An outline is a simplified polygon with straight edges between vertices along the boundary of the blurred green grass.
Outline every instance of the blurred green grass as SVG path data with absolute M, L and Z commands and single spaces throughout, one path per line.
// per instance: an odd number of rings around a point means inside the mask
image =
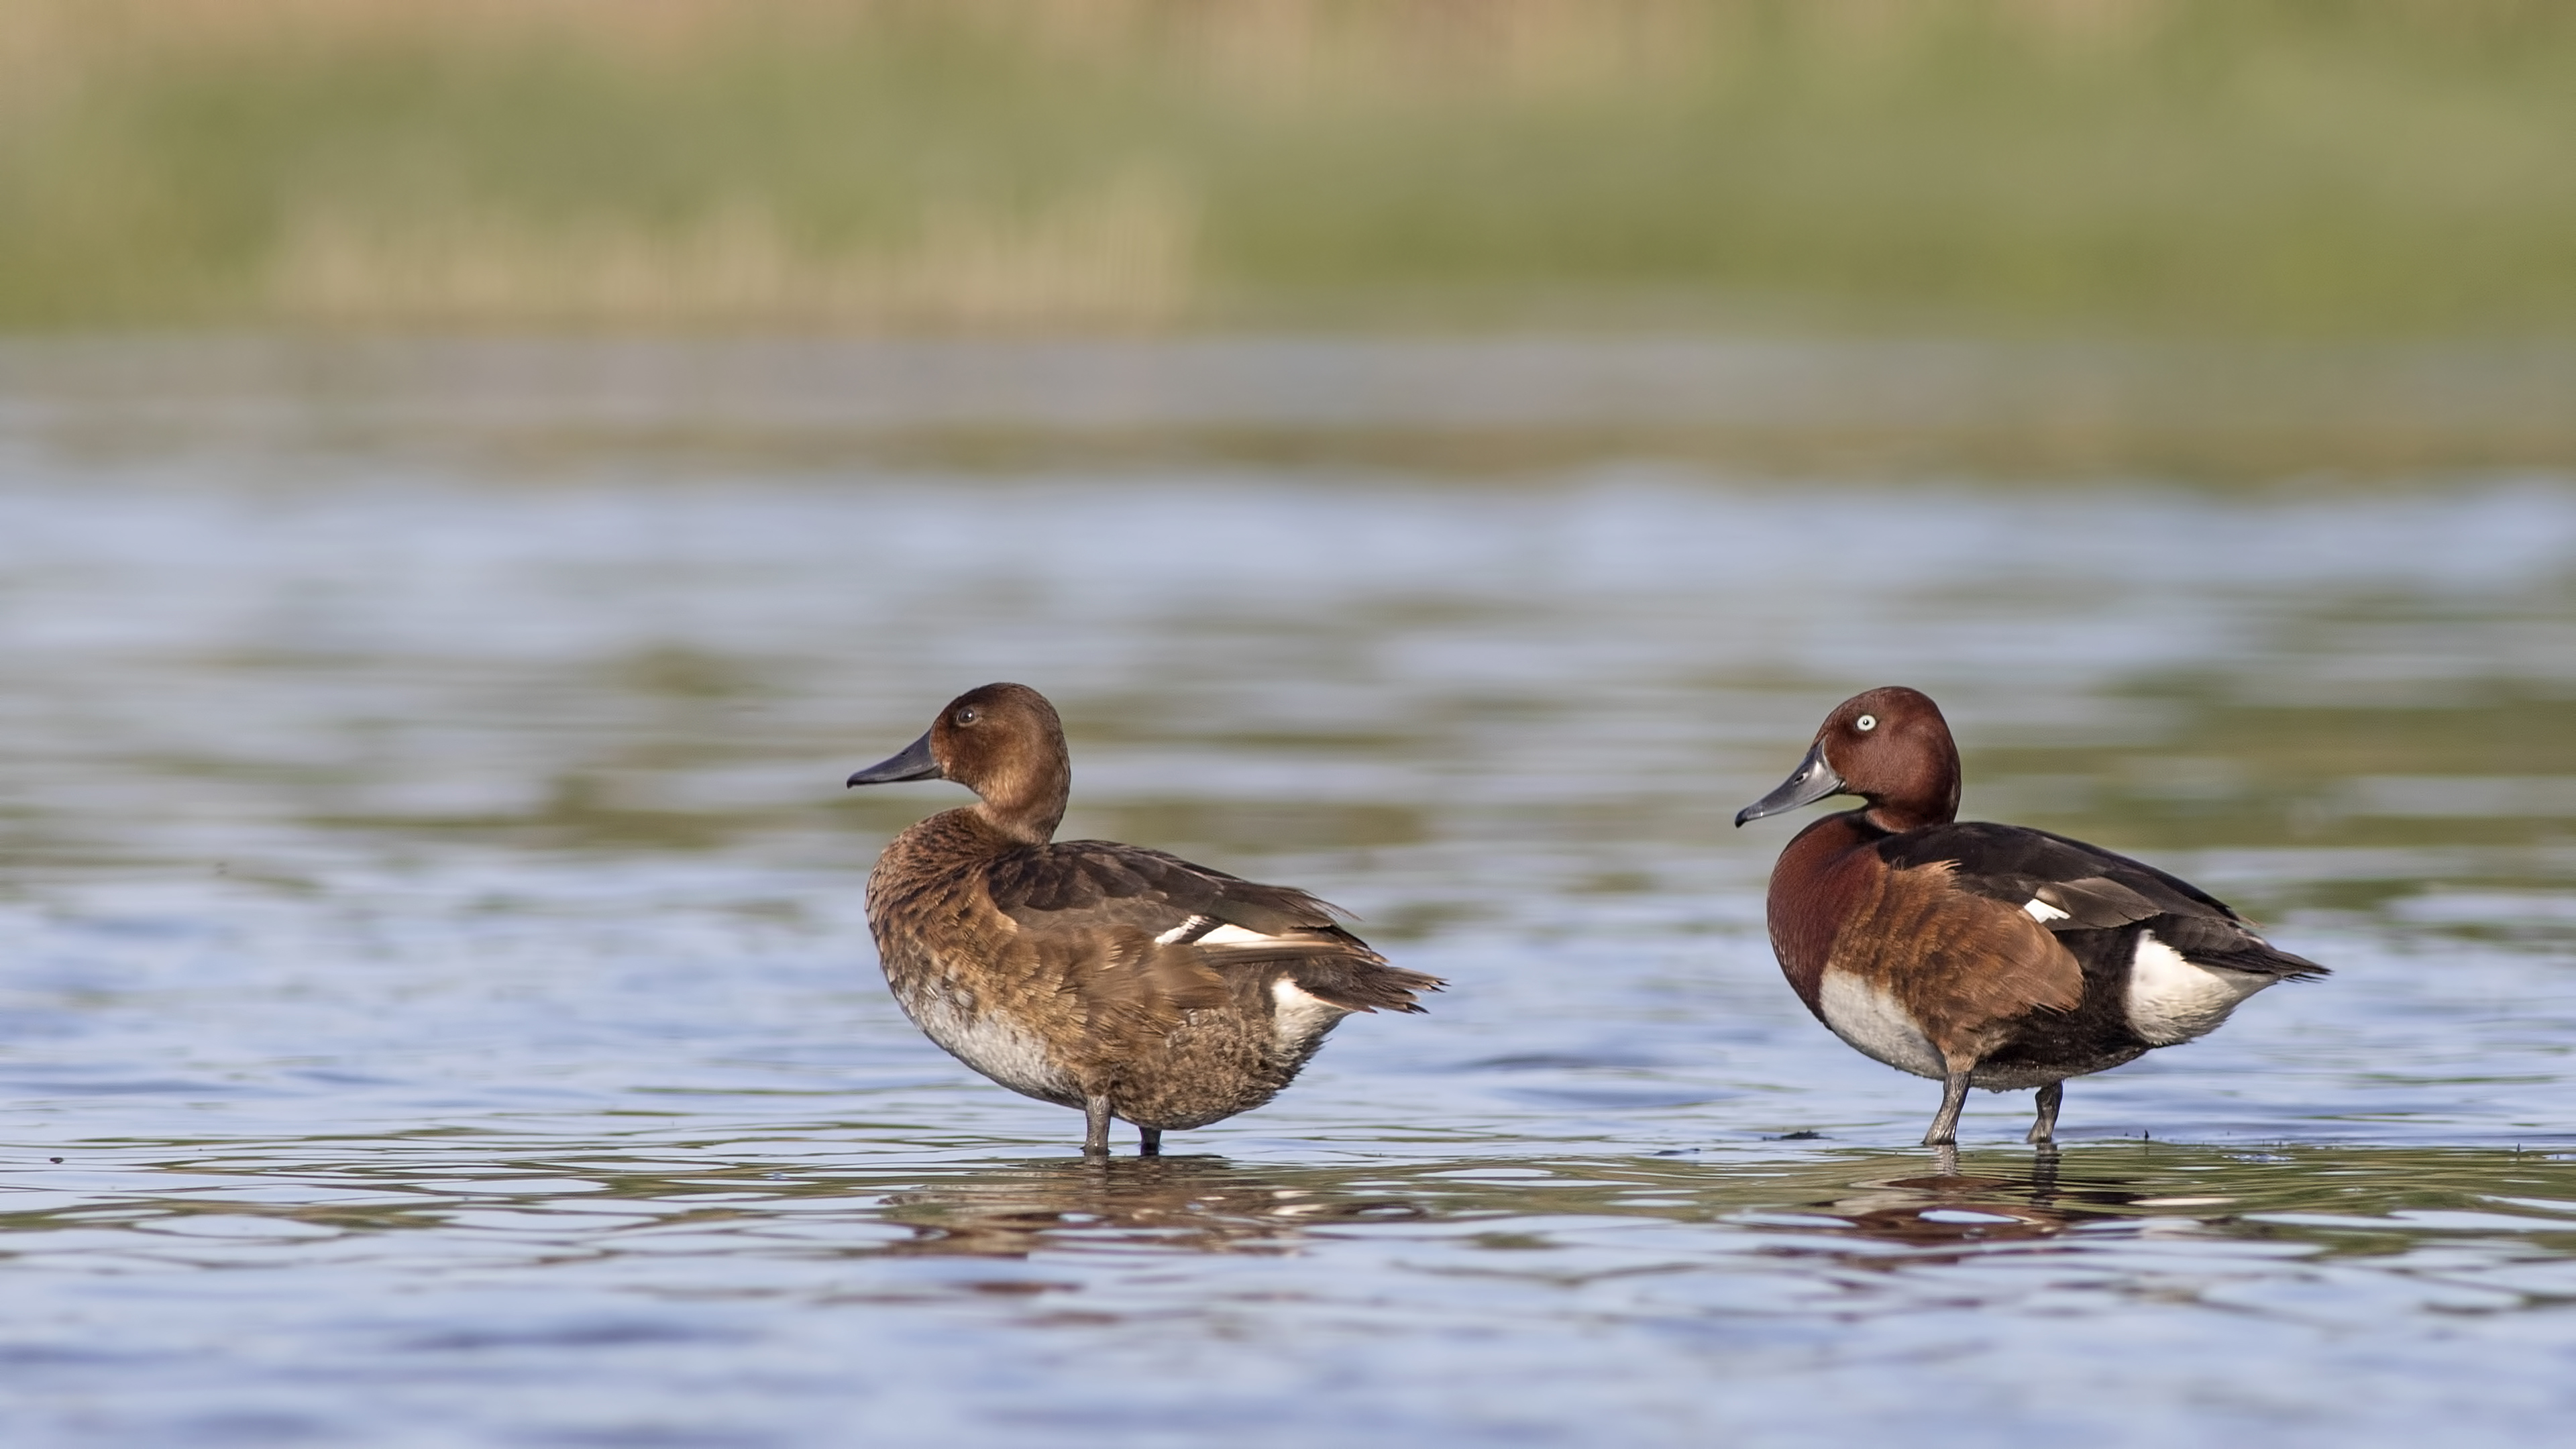
M 1422 329 L 1525 325 L 2378 338 L 2563 337 L 2576 331 L 2576 6 L 2503 0 L 1421 0 L 1251 0 L 1225 5 L 1130 0 L 837 4 L 816 0 L 171 0 L 0 0 L 0 327 L 738 327 L 981 332 L 1239 326 Z

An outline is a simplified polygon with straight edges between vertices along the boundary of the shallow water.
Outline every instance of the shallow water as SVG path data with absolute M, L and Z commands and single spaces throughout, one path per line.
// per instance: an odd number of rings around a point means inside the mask
M 1240 464 L 1055 472 L 933 471 L 742 450 L 462 458 L 288 430 L 163 432 L 134 447 L 75 447 L 16 413 L 0 444 L 0 1004 L 0 1436 L 12 1445 L 1114 1443 L 1977 1443 L 2061 1433 L 2104 1444 L 2538 1442 L 2576 1400 L 2576 713 L 2576 478 L 2488 475 L 2225 493 L 2137 482 L 2003 487 L 1949 475 L 1817 483 L 1630 463 L 1474 480 Z M 1065 709 L 1077 758 L 1072 832 L 1148 842 L 1341 901 L 1393 958 L 1452 979 L 1426 1018 L 1354 1020 L 1277 1105 L 1173 1140 L 1169 1159 L 1079 1162 L 1077 1116 L 986 1085 L 917 1037 L 875 979 L 859 882 L 888 834 L 960 795 L 936 783 L 845 795 L 840 778 L 908 742 L 950 694 L 995 677 L 1039 685 Z M 1728 820 L 1793 766 L 1822 710 L 1858 687 L 1902 680 L 1941 698 L 1966 750 L 1969 812 L 2080 833 L 2193 876 L 2338 973 L 2258 997 L 2218 1036 L 2070 1086 L 2059 1158 L 2019 1147 L 2028 1095 L 1976 1097 L 1955 1160 L 1913 1147 L 1938 1090 L 1860 1059 L 1814 1025 L 1780 982 L 1760 926 L 1763 873 L 1795 824 Z

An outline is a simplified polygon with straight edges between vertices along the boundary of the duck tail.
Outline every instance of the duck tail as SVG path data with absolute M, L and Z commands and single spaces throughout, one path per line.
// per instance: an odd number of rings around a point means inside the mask
M 2332 974 L 2327 967 L 2306 958 L 2278 949 L 2236 920 L 2222 921 L 2206 918 L 2184 918 L 2166 921 L 2167 930 L 2158 932 L 2187 959 L 2207 965 L 2285 980 L 2317 979 Z
M 2314 980 L 2332 974 L 2330 968 L 2303 957 L 2273 948 L 2264 942 L 2259 948 L 2235 953 L 2214 963 L 2235 969 L 2269 975 L 2282 980 Z
M 1425 1011 L 1416 994 L 1440 991 L 1447 984 L 1441 978 L 1387 964 L 1372 953 L 1370 957 L 1335 956 L 1302 960 L 1285 973 L 1299 988 L 1318 999 L 1353 1012 L 1392 1011 L 1417 1014 Z

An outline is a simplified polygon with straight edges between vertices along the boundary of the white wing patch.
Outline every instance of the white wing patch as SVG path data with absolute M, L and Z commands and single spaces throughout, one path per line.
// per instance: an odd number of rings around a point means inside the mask
M 1849 971 L 1826 970 L 1819 987 L 1819 1003 L 1825 1022 L 1835 1034 L 1864 1055 L 1908 1073 L 1937 1080 L 1945 1076 L 1943 1060 L 1927 1036 L 1896 998 Z
M 1273 982 L 1275 1040 L 1283 1052 L 1296 1052 L 1350 1013 L 1347 1009 L 1316 998 L 1285 976 Z
M 1250 945 L 1272 941 L 1279 938 L 1233 925 L 1221 925 L 1197 938 L 1196 944 L 1208 946 Z
M 2020 909 L 2031 918 L 2043 924 L 2056 920 L 2071 919 L 2071 913 L 2034 896 Z
M 1198 939 L 1195 933 L 1205 932 L 1214 919 L 1205 915 L 1192 915 L 1178 925 L 1154 938 L 1157 944 L 1170 945 Z
M 2277 979 L 2267 975 L 2229 970 L 2193 962 L 2146 930 L 2139 935 L 2124 1007 L 2133 1031 L 2156 1047 L 2175 1044 L 2203 1036 L 2223 1023 L 2238 1004 Z

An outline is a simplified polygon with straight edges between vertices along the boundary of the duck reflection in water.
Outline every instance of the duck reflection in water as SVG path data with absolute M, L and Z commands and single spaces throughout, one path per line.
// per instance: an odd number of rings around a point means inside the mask
M 1220 1156 L 1190 1156 L 1043 1163 L 981 1174 L 887 1198 L 887 1217 L 910 1228 L 916 1237 L 890 1250 L 901 1253 L 1019 1258 L 1049 1249 L 1126 1244 L 1164 1250 L 1234 1253 L 1290 1253 L 1307 1230 L 1319 1224 L 1422 1217 L 1425 1210 L 1405 1200 L 1323 1186 L 1306 1187 L 1244 1171 Z
M 1844 1220 L 1854 1233 L 1880 1241 L 1930 1248 L 2045 1239 L 2083 1222 L 2112 1219 L 2120 1215 L 2108 1210 L 2129 1202 L 2130 1194 L 2093 1188 L 2071 1193 L 2061 1189 L 2059 1155 L 2052 1150 L 2035 1153 L 2027 1176 L 2003 1172 L 1962 1172 L 1955 1149 L 1944 1147 L 1935 1152 L 1935 1173 L 1921 1174 L 1918 1164 L 1904 1163 L 1901 1175 L 1861 1178 L 1849 1190 L 1810 1205 L 1810 1211 Z

